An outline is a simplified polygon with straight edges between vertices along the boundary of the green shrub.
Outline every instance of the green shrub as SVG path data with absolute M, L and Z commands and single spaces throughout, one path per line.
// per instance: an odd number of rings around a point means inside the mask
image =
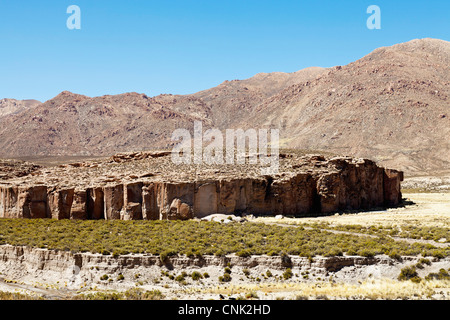
M 194 257 L 195 255 L 194 251 L 192 249 L 190 250 L 186 253 L 187 258 L 188 257 Z
M 441 259 L 445 257 L 445 255 L 443 251 L 444 250 L 441 250 L 437 249 L 439 250 L 434 250 L 432 253 L 432 255 L 434 258 Z
M 327 257 L 342 256 L 343 254 L 344 253 L 340 250 L 342 249 L 336 248 L 332 248 L 323 256 Z
M 164 263 L 165 263 L 168 258 L 168 254 L 165 252 L 161 252 L 163 253 L 160 253 L 159 257 L 161 262 Z
M 365 257 L 370 258 L 374 257 L 375 253 L 371 250 L 367 249 L 363 249 L 357 253 L 360 254 L 358 255 Z
M 120 256 L 120 251 L 116 249 L 116 250 L 113 251 L 112 254 L 113 257 L 116 258 Z
M 418 278 L 418 275 L 415 266 L 409 266 L 411 267 L 406 267 L 402 268 L 400 273 L 398 277 L 398 280 L 402 281 L 409 280 L 416 278 Z
M 419 261 L 419 263 L 423 264 L 430 265 L 432 264 L 430 260 L 425 258 L 421 258 Z
M 172 249 L 166 249 L 160 253 L 160 261 L 163 263 L 165 263 L 168 258 L 169 257 L 175 255 L 176 255 L 176 250 Z
M 231 277 L 229 273 L 224 273 L 224 275 L 223 276 L 219 276 L 219 282 L 230 282 L 232 278 Z
M 191 278 L 194 280 L 199 280 L 203 278 L 202 274 L 201 273 L 197 271 L 193 271 L 191 275 Z
M 389 252 L 388 256 L 392 259 L 394 259 L 400 261 L 401 259 L 401 257 L 396 250 L 393 250 Z
M 215 251 L 214 254 L 216 256 L 221 257 L 226 255 L 226 253 L 221 249 L 219 249 Z
M 291 269 L 289 268 L 285 270 L 283 274 L 283 278 L 286 280 L 292 278 L 293 274 Z
M 252 251 L 249 249 L 243 249 L 237 252 L 236 253 L 237 256 L 242 257 L 248 257 L 252 255 Z
M 450 280 L 450 275 L 445 269 L 441 268 L 438 273 L 431 273 L 424 278 L 427 280 Z
M 175 281 L 179 282 L 183 282 L 185 280 L 185 276 L 182 274 L 179 275 L 175 277 Z

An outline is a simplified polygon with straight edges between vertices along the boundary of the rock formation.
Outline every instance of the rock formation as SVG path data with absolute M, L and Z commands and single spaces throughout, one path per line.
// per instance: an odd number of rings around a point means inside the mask
M 283 155 L 280 159 L 280 174 L 260 176 L 259 166 L 250 164 L 227 166 L 200 165 L 183 167 L 173 164 L 167 152 L 147 152 L 116 155 L 107 159 L 49 167 L 34 167 L 30 174 L 14 176 L 10 174 L 0 179 L 0 217 L 7 218 L 99 219 L 146 220 L 199 218 L 216 213 L 228 214 L 241 213 L 260 215 L 280 215 L 305 216 L 315 214 L 326 214 L 346 210 L 360 210 L 397 205 L 401 200 L 400 183 L 403 179 L 403 172 L 379 167 L 372 160 L 335 157 L 330 159 L 320 156 L 304 156 L 293 153 Z M 23 172 L 19 165 L 18 171 Z

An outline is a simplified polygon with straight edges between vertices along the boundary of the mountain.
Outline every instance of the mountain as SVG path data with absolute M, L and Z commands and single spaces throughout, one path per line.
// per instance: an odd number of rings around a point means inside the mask
M 58 155 L 86 156 L 91 155 L 110 155 L 117 152 L 167 148 L 177 143 L 171 141 L 172 132 L 178 128 L 185 128 L 192 131 L 194 121 L 202 121 L 204 129 L 219 126 L 224 128 L 236 120 L 236 115 L 244 116 L 271 94 L 279 91 L 294 83 L 306 80 L 322 72 L 323 68 L 310 68 L 294 73 L 259 74 L 249 79 L 240 81 L 226 81 L 217 87 L 191 95 L 174 95 L 166 94 L 148 98 L 145 94 L 129 93 L 97 97 L 93 98 L 65 91 L 35 108 L 0 119 L 0 157 L 16 157 Z
M 201 120 L 205 128 L 279 128 L 283 147 L 328 151 L 340 154 L 374 159 L 384 165 L 404 170 L 408 173 L 433 173 L 450 170 L 450 42 L 434 39 L 417 39 L 408 42 L 381 48 L 350 64 L 331 68 L 309 68 L 292 73 L 260 73 L 249 79 L 226 81 L 216 87 L 189 95 L 163 95 L 152 97 L 136 93 L 90 97 L 64 92 L 52 99 L 31 108 L 4 108 L 5 112 L 0 111 L 0 157 L 61 155 L 109 155 L 116 152 L 166 148 L 174 144 L 169 137 L 176 128 L 193 128 L 193 121 Z
M 420 39 L 390 47 L 380 48 L 359 60 L 348 65 L 335 67 L 313 80 L 296 84 L 267 99 L 257 107 L 249 117 L 252 121 L 243 120 L 241 125 L 246 127 L 261 126 L 280 128 L 280 134 L 286 147 L 307 149 L 328 150 L 336 153 L 371 158 L 384 164 L 402 169 L 408 172 L 429 172 L 450 169 L 450 42 L 433 39 Z
M 42 102 L 40 102 L 36 100 L 23 100 L 9 99 L 5 98 L 0 100 L 0 118 L 6 116 L 19 113 L 24 110 L 36 106 L 41 103 Z
M 116 152 L 159 148 L 170 145 L 171 133 L 178 127 L 192 127 L 193 120 L 205 120 L 207 113 L 203 105 L 198 105 L 198 101 L 189 97 L 178 97 L 170 95 L 164 95 L 152 98 L 148 97 L 144 94 L 128 93 L 117 95 L 109 95 L 93 98 L 64 91 L 54 98 L 43 103 L 32 109 L 0 119 L 0 145 L 4 148 L 1 152 L 3 157 L 62 155 L 109 155 Z M 186 106 L 186 112 L 179 112 L 172 109 L 172 105 L 178 101 Z
M 292 73 L 275 72 L 271 73 L 260 73 L 246 80 L 238 80 L 226 81 L 216 87 L 193 94 L 192 96 L 204 102 L 209 107 L 214 125 L 220 128 L 227 128 L 236 123 L 236 119 L 248 118 L 248 115 L 260 104 L 266 99 L 286 88 L 294 84 L 313 79 L 319 75 L 324 73 L 326 69 L 318 67 L 311 67 Z

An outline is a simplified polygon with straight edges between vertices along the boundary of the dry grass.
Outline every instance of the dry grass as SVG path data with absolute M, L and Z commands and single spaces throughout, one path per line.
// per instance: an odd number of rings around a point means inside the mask
M 258 296 L 266 298 L 311 299 L 382 299 L 386 300 L 401 299 L 450 299 L 450 280 L 444 280 L 422 281 L 418 284 L 411 281 L 400 281 L 385 279 L 369 280 L 356 284 L 325 282 L 303 283 L 272 283 L 274 284 L 267 283 L 256 285 L 251 284 L 243 285 L 223 286 L 202 290 L 202 294 L 240 295 L 244 297 L 250 293 L 256 293 Z

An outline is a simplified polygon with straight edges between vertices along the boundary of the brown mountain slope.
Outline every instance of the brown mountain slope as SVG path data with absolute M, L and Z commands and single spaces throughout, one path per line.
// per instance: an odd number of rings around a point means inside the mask
M 92 98 L 71 93 L 66 91 L 32 110 L 28 110 L 0 119 L 0 157 L 22 157 L 26 156 L 67 155 L 77 156 L 86 155 L 110 155 L 116 152 L 166 148 L 174 144 L 171 140 L 172 132 L 178 128 L 185 128 L 192 131 L 194 120 L 201 120 L 205 129 L 214 126 L 225 128 L 238 116 L 243 116 L 266 98 L 292 84 L 312 78 L 324 70 L 320 68 L 310 68 L 293 73 L 259 74 L 252 78 L 240 81 L 227 81 L 217 87 L 191 95 L 162 95 L 148 98 L 145 94 L 130 93 Z
M 247 118 L 254 108 L 268 98 L 276 94 L 282 90 L 294 84 L 314 79 L 318 76 L 326 72 L 326 69 L 317 67 L 311 67 L 292 73 L 275 72 L 271 73 L 260 73 L 248 79 L 242 80 L 238 80 L 226 81 L 216 87 L 193 94 L 192 96 L 202 100 L 211 110 L 211 114 L 213 122 L 218 128 L 228 128 L 238 119 Z
M 116 152 L 163 148 L 174 144 L 169 140 L 174 129 L 181 128 L 193 129 L 193 120 L 202 120 L 205 128 L 213 126 L 222 129 L 233 127 L 254 128 L 268 127 L 279 128 L 284 147 L 324 150 L 347 155 L 367 157 L 406 171 L 434 173 L 440 170 L 450 170 L 450 148 L 449 144 L 450 124 L 450 42 L 432 39 L 421 39 L 376 50 L 359 60 L 348 65 L 328 69 L 310 68 L 293 73 L 279 73 L 259 74 L 249 79 L 226 81 L 217 87 L 189 95 L 162 95 L 154 97 L 133 93 L 92 98 L 65 92 L 50 100 L 33 108 L 11 113 L 0 118 L 0 157 L 14 157 L 30 155 L 108 155 Z
M 23 111 L 28 108 L 32 108 L 37 105 L 41 103 L 40 102 L 36 100 L 26 100 L 6 99 L 6 98 L 0 100 L 0 118 L 4 116 L 20 113 L 22 111 Z
M 192 127 L 193 120 L 201 120 L 207 122 L 207 112 L 199 102 L 189 97 L 178 97 L 170 95 L 164 95 L 152 98 L 142 94 L 130 93 L 92 98 L 75 94 L 65 91 L 54 98 L 34 108 L 0 120 L 0 142 L 2 157 L 61 155 L 108 155 L 121 151 L 131 151 L 164 147 L 171 144 L 170 140 L 173 130 L 179 127 Z M 178 101 L 186 106 L 187 113 L 176 112 L 170 108 Z
M 238 125 L 246 127 L 265 126 L 279 128 L 285 146 L 297 148 L 325 149 L 342 154 L 368 157 L 409 172 L 434 172 L 440 170 L 450 170 L 450 42 L 432 39 L 421 39 L 376 50 L 358 61 L 342 67 L 336 67 L 314 80 L 292 86 L 260 104 L 249 117 Z

